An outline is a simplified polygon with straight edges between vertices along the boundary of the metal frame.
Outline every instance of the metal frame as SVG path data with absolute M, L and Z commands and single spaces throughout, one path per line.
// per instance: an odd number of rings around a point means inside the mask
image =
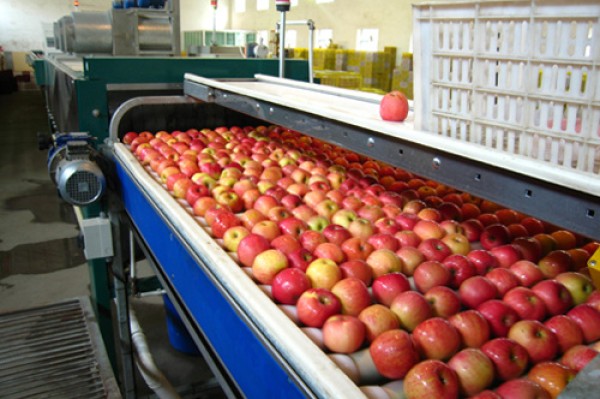
M 266 121 L 284 126 L 385 162 L 458 189 L 490 200 L 577 232 L 594 239 L 600 239 L 600 202 L 597 197 L 502 168 L 489 165 L 481 161 L 469 159 L 453 154 L 441 148 L 434 148 L 388 135 L 383 133 L 329 119 L 323 116 L 287 107 L 271 102 L 186 80 L 184 84 L 184 93 L 200 100 L 214 103 Z

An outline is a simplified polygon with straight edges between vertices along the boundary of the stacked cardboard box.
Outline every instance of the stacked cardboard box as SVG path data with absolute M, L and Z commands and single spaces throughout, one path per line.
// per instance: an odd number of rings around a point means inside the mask
M 319 79 L 321 84 L 343 88 L 352 89 L 359 89 L 362 85 L 362 78 L 360 74 L 354 72 L 340 71 L 321 70 L 315 72 L 315 78 Z
M 314 52 L 313 68 L 316 70 L 335 70 L 335 50 L 331 49 L 315 49 Z
M 356 51 L 349 53 L 348 60 L 348 65 L 347 70 L 360 73 L 363 78 L 363 85 L 368 88 L 377 89 L 385 91 L 389 91 L 391 83 L 391 77 L 393 66 L 393 61 L 390 53 L 386 52 L 377 52 Z
M 412 53 L 403 53 L 400 64 L 395 68 L 393 72 L 392 85 L 391 90 L 397 90 L 402 91 L 409 99 L 413 99 L 413 72 Z

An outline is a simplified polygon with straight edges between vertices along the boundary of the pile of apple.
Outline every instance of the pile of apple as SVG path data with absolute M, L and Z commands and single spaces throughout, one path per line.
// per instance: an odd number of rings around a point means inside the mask
M 165 132 L 129 132 L 122 139 L 144 166 L 188 209 L 263 289 L 370 397 L 453 398 L 457 397 L 502 398 L 555 397 L 600 350 L 600 296 L 588 275 L 586 262 L 600 244 L 539 220 L 332 145 L 277 126 L 257 126 Z

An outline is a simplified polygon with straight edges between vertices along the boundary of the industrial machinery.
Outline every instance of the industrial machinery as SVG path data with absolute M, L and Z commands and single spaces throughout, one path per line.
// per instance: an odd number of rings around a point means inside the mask
M 249 81 L 215 80 L 187 74 L 184 86 L 185 96 L 135 99 L 125 103 L 117 110 L 111 123 L 111 139 L 124 208 L 122 221 L 132 232 L 153 264 L 163 286 L 184 320 L 185 325 L 229 395 L 252 397 L 364 397 L 386 389 L 366 374 L 356 378 L 355 371 L 369 368 L 360 356 L 326 355 L 312 342 L 310 331 L 298 327 L 288 318 L 285 306 L 277 306 L 231 257 L 209 234 L 208 228 L 192 216 L 189 207 L 172 197 L 157 178 L 144 168 L 120 140 L 129 131 L 158 131 L 167 118 L 180 120 L 180 130 L 202 126 L 243 125 L 256 121 L 279 124 L 378 159 L 408 167 L 423 176 L 461 188 L 467 188 L 461 182 L 465 175 L 505 181 L 501 190 L 530 190 L 539 194 L 541 202 L 583 204 L 583 208 L 595 210 L 598 204 L 593 194 L 584 195 L 567 187 L 552 190 L 537 176 L 514 172 L 516 165 L 491 166 L 487 160 L 494 152 L 477 149 L 487 157 L 476 159 L 467 155 L 470 146 L 452 146 L 450 140 L 414 130 L 411 117 L 403 124 L 383 121 L 378 117 L 378 96 L 262 76 Z M 524 209 L 534 215 L 556 223 L 567 224 L 569 219 L 545 207 Z M 596 389 L 597 379 L 587 378 L 582 373 L 570 389 Z M 578 227 L 592 238 L 599 239 L 597 220 L 590 220 Z M 158 116 L 157 124 L 145 117 L 150 114 Z M 514 208 L 523 209 L 523 202 L 515 203 Z
M 65 53 L 78 54 L 107 54 L 119 56 L 169 56 L 180 55 L 179 0 L 167 2 L 167 6 L 162 8 L 113 8 L 105 12 L 84 12 L 76 11 L 59 19 L 54 25 L 54 41 L 56 48 Z
M 378 112 L 380 96 L 309 84 L 289 79 L 276 79 L 276 65 L 265 60 L 244 60 L 244 64 L 222 60 L 184 60 L 83 59 L 83 73 L 72 87 L 68 98 L 77 104 L 78 123 L 107 144 L 103 151 L 115 164 L 116 197 L 109 210 L 115 245 L 110 265 L 116 276 L 114 283 L 118 314 L 119 343 L 126 348 L 130 345 L 129 328 L 125 318 L 128 293 L 126 267 L 135 257 L 135 242 L 154 269 L 159 281 L 191 336 L 229 397 L 282 397 L 357 398 L 384 393 L 387 388 L 378 376 L 359 373 L 368 357 L 325 354 L 313 341 L 316 331 L 299 327 L 290 318 L 289 308 L 275 304 L 268 296 L 268 288 L 256 284 L 219 242 L 211 237 L 208 227 L 192 214 L 184 201 L 176 199 L 167 192 L 159 178 L 137 160 L 121 139 L 130 131 L 184 130 L 192 128 L 240 125 L 277 124 L 407 170 L 419 175 L 570 229 L 596 240 L 600 239 L 599 201 L 600 188 L 596 179 L 580 180 L 579 170 L 561 173 L 536 161 L 501 153 L 493 146 L 485 147 L 457 140 L 456 136 L 427 132 L 415 127 L 415 109 L 403 124 L 382 121 Z M 598 357 L 564 391 L 576 397 L 598 390 L 599 379 L 593 377 L 600 366 Z M 138 82 L 124 71 L 132 69 L 146 73 Z M 65 73 L 64 62 L 49 66 L 58 76 Z M 458 102 L 454 92 L 436 105 Z M 293 63 L 286 63 L 285 76 L 294 77 Z M 132 387 L 125 376 L 124 396 L 131 395 Z M 143 90 L 145 96 L 135 97 L 136 90 L 153 88 L 158 91 Z M 440 83 L 441 91 L 453 85 Z M 176 95 L 167 95 L 166 89 L 177 91 Z M 56 88 L 67 83 L 63 76 Z M 216 67 L 232 67 L 228 73 Z M 261 73 L 263 68 L 269 70 L 268 77 Z
M 81 206 L 89 205 L 99 200 L 105 191 L 106 185 L 106 180 L 100 168 L 91 158 L 91 154 L 94 150 L 91 143 L 94 139 L 87 133 L 54 134 L 49 140 L 40 137 L 40 149 L 45 150 L 49 149 L 48 156 L 48 170 L 51 180 L 57 185 L 61 198 L 72 205 Z

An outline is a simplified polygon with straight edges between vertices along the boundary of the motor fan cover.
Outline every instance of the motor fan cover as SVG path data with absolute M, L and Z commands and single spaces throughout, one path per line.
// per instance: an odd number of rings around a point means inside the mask
M 70 161 L 65 159 L 60 162 L 56 172 L 56 182 L 61 197 L 68 203 L 79 206 L 89 205 L 99 199 L 102 195 L 106 187 L 106 183 L 104 175 L 99 167 L 92 161 L 85 159 L 79 159 Z

